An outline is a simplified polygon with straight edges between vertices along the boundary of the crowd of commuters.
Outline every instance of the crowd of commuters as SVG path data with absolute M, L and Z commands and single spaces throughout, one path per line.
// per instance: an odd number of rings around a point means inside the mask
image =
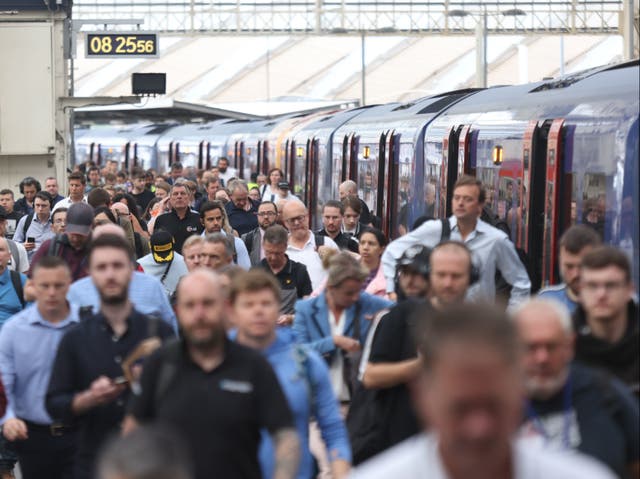
M 353 180 L 339 185 L 339 198 L 321 198 L 321 230 L 313 231 L 307 206 L 294 195 L 279 168 L 245 182 L 223 157 L 213 169 L 199 172 L 175 162 L 165 176 L 135 168 L 131 172 L 117 171 L 117 163 L 86 165 L 69 174 L 66 197 L 60 195 L 56 178 L 26 178 L 19 184 L 20 199 L 10 189 L 0 190 L 0 411 L 4 414 L 0 444 L 0 479 L 10 478 L 17 465 L 24 479 L 261 478 L 434 478 L 438 479 L 640 478 L 640 325 L 629 258 L 615 247 L 602 245 L 597 230 L 574 224 L 559 239 L 558 264 L 563 283 L 545 288 L 533 299 L 531 279 L 507 233 L 482 220 L 486 189 L 477 179 L 463 175 L 452 188 L 452 217 L 426 220 L 392 241 L 383 234 Z M 498 277 L 509 285 L 506 303 L 497 300 Z

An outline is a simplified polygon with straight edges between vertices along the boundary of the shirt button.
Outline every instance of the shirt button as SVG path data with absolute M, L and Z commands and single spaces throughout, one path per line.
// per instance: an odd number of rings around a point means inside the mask
M 120 364 L 122 360 L 121 356 L 116 356 L 115 355 L 114 360 L 117 364 Z

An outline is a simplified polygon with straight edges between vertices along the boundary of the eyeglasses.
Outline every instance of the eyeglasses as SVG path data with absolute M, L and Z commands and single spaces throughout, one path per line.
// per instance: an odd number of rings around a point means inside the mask
M 285 220 L 286 223 L 292 225 L 297 223 L 301 223 L 305 219 L 307 215 L 306 214 L 291 218 Z
M 257 216 L 262 217 L 272 217 L 277 215 L 277 213 L 273 212 L 261 212 L 257 213 Z

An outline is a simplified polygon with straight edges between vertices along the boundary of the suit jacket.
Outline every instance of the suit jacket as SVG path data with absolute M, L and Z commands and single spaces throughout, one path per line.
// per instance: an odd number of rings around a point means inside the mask
M 240 237 L 244 242 L 246 246 L 249 253 L 250 262 L 252 267 L 260 265 L 261 260 L 260 256 L 261 248 L 261 241 L 260 226 L 247 233 L 246 233 Z
M 326 357 L 332 355 L 337 348 L 333 341 L 329 321 L 329 310 L 326 298 L 326 293 L 322 292 L 319 296 L 299 301 L 295 304 L 295 317 L 293 325 L 294 334 L 297 342 L 307 345 Z M 363 292 L 356 303 L 347 309 L 345 325 L 343 335 L 353 337 L 355 311 L 359 310 L 360 326 L 360 343 L 364 345 L 371 323 L 371 318 L 379 311 L 392 305 L 393 303 L 385 299 Z

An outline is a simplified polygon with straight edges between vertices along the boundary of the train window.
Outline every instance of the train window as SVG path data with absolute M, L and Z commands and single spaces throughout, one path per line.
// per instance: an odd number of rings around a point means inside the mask
M 400 200 L 397 204 L 397 210 L 396 212 L 399 224 L 399 233 L 404 234 L 410 230 L 415 220 L 424 214 L 423 210 L 425 209 L 423 202 L 415 198 L 416 191 L 414 186 L 415 170 L 414 154 L 413 145 L 409 143 L 401 143 L 398 156 L 399 166 L 398 177 L 399 175 L 398 197 Z
M 358 174 L 356 183 L 358 187 L 358 195 L 367 205 L 374 215 L 377 207 L 377 190 L 376 186 L 378 181 L 378 167 L 379 145 L 362 143 L 359 147 L 358 158 Z
M 427 141 L 425 145 L 425 165 L 424 169 L 425 179 L 425 183 L 433 186 L 432 190 L 434 195 L 433 206 L 433 217 L 435 218 L 442 217 L 439 213 L 442 202 L 441 196 L 444 194 L 439 187 L 441 183 L 441 169 L 440 165 L 442 157 L 442 147 L 441 143 L 433 141 Z

